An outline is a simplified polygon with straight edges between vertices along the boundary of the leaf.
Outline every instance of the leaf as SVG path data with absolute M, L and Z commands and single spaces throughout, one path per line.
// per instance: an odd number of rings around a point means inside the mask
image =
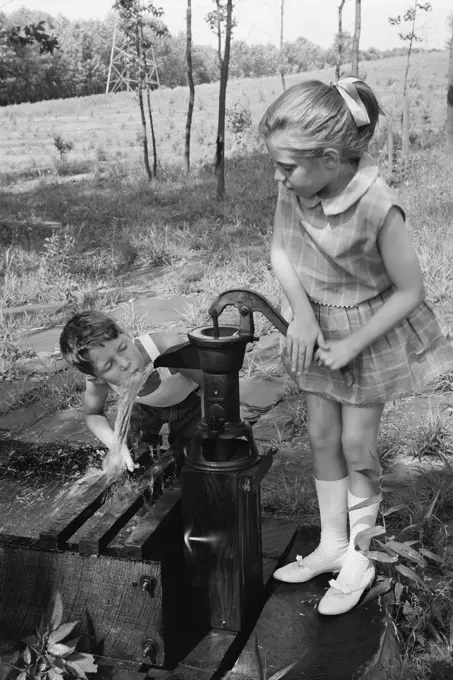
M 256 660 L 257 662 L 257 667 L 259 674 L 259 680 L 265 680 L 264 676 L 264 672 L 262 662 L 260 651 L 259 649 L 258 638 L 257 634 L 255 634 L 255 644 L 254 648 Z
M 418 564 L 422 567 L 426 567 L 427 565 L 426 561 L 423 558 L 416 550 L 407 544 L 398 542 L 393 540 L 388 540 L 387 544 L 390 548 L 400 555 Z
M 84 671 L 90 673 L 96 673 L 98 668 L 97 664 L 95 663 L 95 659 L 92 654 L 79 652 L 79 653 L 73 655 L 65 662 L 76 663 Z
M 387 544 L 380 541 L 381 540 L 376 539 L 376 543 L 389 555 L 392 557 L 394 557 L 397 553 L 389 548 Z
M 414 581 L 424 589 L 429 591 L 429 589 L 424 582 L 420 576 L 412 569 L 404 565 L 400 564 L 396 564 L 394 568 L 398 571 L 404 576 Z
M 23 671 L 18 675 L 16 680 L 26 680 L 27 677 L 27 673 L 24 671 Z
M 74 653 L 76 649 L 76 646 L 71 646 L 60 643 L 56 643 L 48 647 L 48 652 L 53 655 L 63 657 L 68 656 Z
M 404 509 L 408 509 L 408 506 L 404 504 L 398 504 L 400 505 L 393 506 L 381 513 L 385 517 L 386 517 L 394 513 Z
M 51 601 L 50 606 L 50 613 L 48 621 L 49 625 L 48 632 L 50 633 L 57 630 L 62 623 L 63 613 L 63 604 L 61 594 L 59 591 L 56 591 Z
M 72 633 L 79 623 L 79 621 L 71 622 L 70 623 L 62 624 L 49 635 L 48 644 L 50 645 L 63 640 Z
M 440 557 L 431 551 L 425 548 L 419 548 L 419 552 L 426 557 L 441 564 L 445 565 L 445 561 Z
M 379 551 L 363 551 L 363 554 L 372 560 L 377 561 L 384 563 L 395 563 L 398 559 L 397 555 L 392 556 L 387 553 Z
M 294 662 L 283 669 L 277 672 L 271 676 L 268 680 L 280 680 L 289 672 L 295 667 L 297 662 Z
M 82 669 L 77 662 L 71 662 L 67 660 L 66 662 L 66 666 L 72 673 L 74 675 L 78 678 L 82 678 L 83 680 L 87 680 L 83 667 Z
M 60 669 L 58 669 L 50 668 L 48 672 L 48 680 L 61 680 L 61 673 Z
M 371 497 L 351 507 L 349 507 L 349 512 L 359 509 L 371 506 L 382 501 L 382 496 L 383 495 L 379 494 Z
M 395 593 L 395 604 L 399 604 L 402 595 L 404 591 L 404 586 L 399 582 L 395 584 L 394 595 Z
M 453 615 L 451 616 L 449 627 L 449 642 L 450 652 L 453 648 Z
M 357 469 L 354 471 L 361 474 L 371 481 L 378 481 L 380 477 L 380 476 L 376 469 L 369 468 L 366 468 L 362 469 Z
M 23 654 L 23 658 L 26 665 L 30 665 L 32 661 L 32 657 L 30 648 L 28 647 L 30 646 L 26 646 L 26 647 Z
M 370 589 L 365 597 L 362 601 L 359 606 L 363 606 L 369 602 L 390 591 L 392 587 L 393 580 L 390 578 L 388 578 L 383 581 Z
M 26 638 L 22 639 L 22 642 L 32 647 L 32 648 L 36 648 L 37 646 L 37 639 L 35 635 L 30 635 L 32 636 L 27 636 Z
M 354 544 L 356 548 L 362 539 L 366 539 L 385 534 L 387 530 L 382 526 L 373 526 L 359 532 L 354 539 Z
M 431 518 L 439 498 L 441 492 L 441 488 L 439 488 L 433 498 L 430 504 L 426 510 L 423 514 L 422 519 L 422 523 L 428 522 Z

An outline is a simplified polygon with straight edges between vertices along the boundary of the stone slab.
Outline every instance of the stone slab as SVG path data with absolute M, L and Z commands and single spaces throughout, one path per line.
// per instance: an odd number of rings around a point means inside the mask
M 120 304 L 116 309 L 121 312 L 121 308 L 125 306 L 130 308 L 132 303 L 134 313 L 148 320 L 150 331 L 156 328 L 179 323 L 184 321 L 184 315 L 188 310 L 190 305 L 195 302 L 194 298 L 187 296 L 176 295 L 166 298 L 157 297 L 151 298 L 137 298 L 129 302 Z
M 29 428 L 28 428 L 21 433 L 19 439 L 32 442 L 54 442 L 58 441 L 87 443 L 95 445 L 100 443 L 88 430 L 84 422 L 81 412 L 71 409 L 72 410 L 61 411 L 43 418 Z
M 36 331 L 22 338 L 19 343 L 22 346 L 31 347 L 38 353 L 42 352 L 51 353 L 59 349 L 59 340 L 62 330 L 62 326 L 56 326 L 51 328 Z
M 32 380 L 26 377 L 22 378 L 24 379 L 8 382 L 7 381 L 0 383 L 0 414 L 5 413 L 12 408 L 29 392 L 39 386 L 39 382 L 36 380 Z
M 24 305 L 15 307 L 3 308 L 1 311 L 4 318 L 17 318 L 23 316 L 31 317 L 43 313 L 51 315 L 57 313 L 58 311 L 64 303 L 62 300 L 60 303 L 45 303 L 29 305 Z

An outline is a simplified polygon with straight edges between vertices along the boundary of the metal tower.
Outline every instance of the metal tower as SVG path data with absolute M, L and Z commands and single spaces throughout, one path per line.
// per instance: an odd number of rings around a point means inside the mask
M 137 73 L 137 55 L 132 46 L 121 46 L 117 44 L 118 38 L 118 15 L 115 20 L 106 89 L 106 94 L 117 92 L 121 90 L 132 91 L 136 89 L 139 84 Z M 148 71 L 145 83 L 153 89 L 160 86 L 158 70 L 153 47 L 151 46 L 146 52 L 146 58 L 148 66 Z

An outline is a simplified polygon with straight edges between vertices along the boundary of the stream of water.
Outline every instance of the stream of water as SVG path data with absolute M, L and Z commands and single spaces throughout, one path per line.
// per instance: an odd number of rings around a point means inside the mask
M 114 428 L 112 446 L 105 456 L 102 469 L 96 468 L 89 468 L 82 478 L 73 484 L 69 492 L 70 497 L 82 493 L 90 486 L 102 478 L 109 482 L 113 482 L 120 478 L 126 469 L 124 456 L 128 431 L 133 407 L 136 398 L 154 368 L 152 363 L 143 370 L 145 371 L 134 373 L 118 394 L 118 410 Z

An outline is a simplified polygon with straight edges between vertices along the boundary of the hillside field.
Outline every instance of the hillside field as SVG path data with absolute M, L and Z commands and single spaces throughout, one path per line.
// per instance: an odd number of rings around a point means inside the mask
M 81 170 L 89 171 L 98 162 L 123 163 L 141 161 L 140 139 L 142 134 L 139 110 L 135 93 L 119 93 L 73 99 L 49 101 L 0 108 L 0 152 L 2 163 L 0 178 L 3 182 L 13 180 L 19 176 L 30 176 L 54 169 L 59 156 L 52 139 L 57 135 L 74 146 L 68 157 L 69 161 Z M 431 129 L 437 130 L 444 125 L 446 110 L 445 102 L 448 66 L 448 52 L 434 52 L 413 55 L 408 83 L 411 106 L 412 129 L 419 133 Z M 184 132 L 188 95 L 186 88 L 155 91 L 152 95 L 159 160 L 163 165 L 180 164 L 183 152 Z M 396 127 L 400 116 L 406 59 L 401 56 L 389 59 L 363 62 L 360 67 L 361 74 L 377 92 L 385 109 L 389 112 Z M 197 86 L 193 126 L 192 149 L 193 160 L 204 162 L 213 160 L 217 124 L 218 83 Z M 229 81 L 227 107 L 239 102 L 249 107 L 256 125 L 266 108 L 281 91 L 280 77 Z M 334 70 L 330 68 L 321 71 L 287 76 L 288 86 L 310 77 L 316 77 L 328 82 L 335 80 Z M 255 134 L 250 134 L 249 144 L 256 146 Z

